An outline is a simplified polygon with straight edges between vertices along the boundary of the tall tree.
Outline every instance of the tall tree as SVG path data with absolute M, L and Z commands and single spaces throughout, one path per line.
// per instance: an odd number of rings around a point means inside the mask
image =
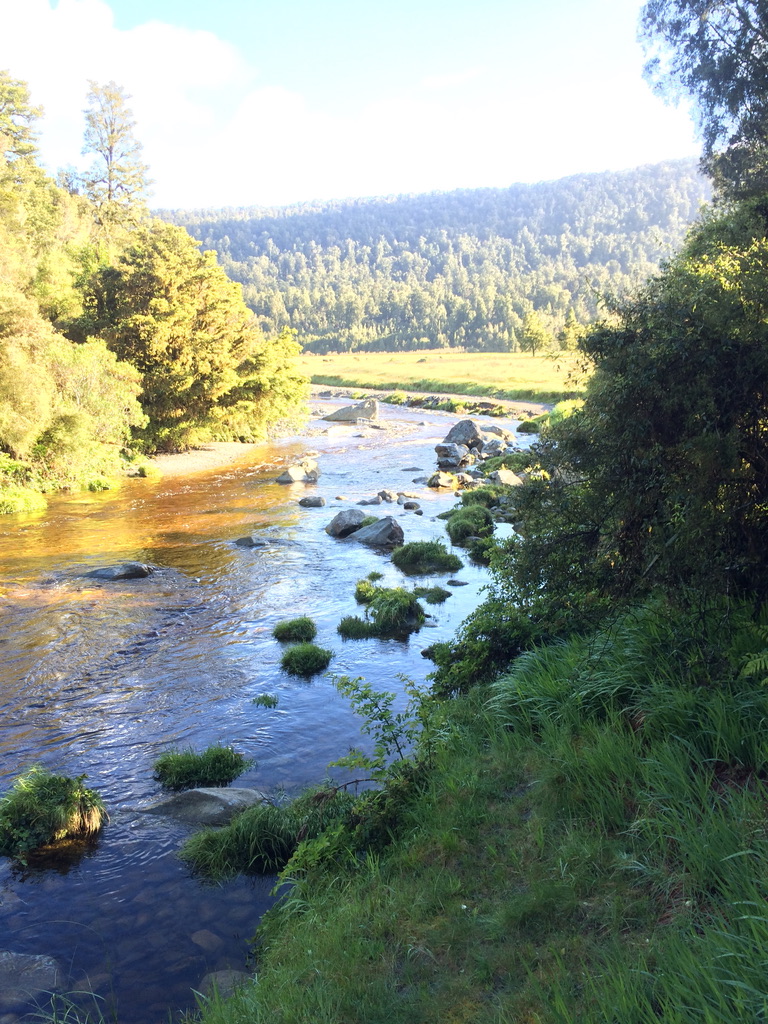
M 142 406 L 150 421 L 142 436 L 149 448 L 180 450 L 202 437 L 213 435 L 251 439 L 264 435 L 303 395 L 304 380 L 290 369 L 290 360 L 299 350 L 289 333 L 269 343 L 257 328 L 252 315 L 244 303 L 240 286 L 228 279 L 211 252 L 203 253 L 184 230 L 155 220 L 135 233 L 132 244 L 121 256 L 116 267 L 105 267 L 96 278 L 97 293 L 92 297 L 102 323 L 101 334 L 118 357 L 131 363 L 142 373 Z
M 727 195 L 743 195 L 763 192 L 768 184 L 768 6 L 764 0 L 648 0 L 642 12 L 642 33 L 650 53 L 645 72 L 661 92 L 671 93 L 682 86 L 695 101 L 704 143 L 704 165 Z
M 13 79 L 7 71 L 0 71 L 0 158 L 7 163 L 21 158 L 33 156 L 36 151 L 36 135 L 33 127 L 34 123 L 42 114 L 41 108 L 30 105 L 30 97 L 28 87 L 24 82 Z
M 84 175 L 83 181 L 86 194 L 96 207 L 99 221 L 103 224 L 136 220 L 143 211 L 149 183 L 147 176 L 148 167 L 141 159 L 143 146 L 134 135 L 135 123 L 132 112 L 126 102 L 131 98 L 113 80 L 102 86 L 91 80 L 87 107 L 84 112 L 86 121 L 83 154 L 94 153 L 96 158 L 89 172 Z

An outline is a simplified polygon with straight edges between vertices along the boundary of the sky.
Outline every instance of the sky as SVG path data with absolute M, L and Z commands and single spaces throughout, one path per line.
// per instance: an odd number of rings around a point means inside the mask
M 642 78 L 643 52 L 636 35 L 642 0 L 213 0 L 0 0 L 0 67 L 29 85 L 32 102 L 45 108 L 39 127 L 41 161 L 52 172 L 70 165 L 84 170 L 91 158 L 81 155 L 88 82 L 115 82 L 127 92 L 153 183 L 150 204 L 153 208 L 267 206 L 319 200 L 504 186 L 699 155 L 700 148 L 688 110 L 665 105 Z

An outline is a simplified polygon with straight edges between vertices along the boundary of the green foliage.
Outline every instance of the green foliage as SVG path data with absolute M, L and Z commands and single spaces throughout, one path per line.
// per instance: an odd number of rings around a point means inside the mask
M 304 394 L 304 380 L 290 370 L 290 361 L 299 352 L 290 331 L 268 341 L 257 329 L 242 299 L 240 286 L 227 279 L 212 253 L 202 253 L 185 232 L 156 220 L 133 233 L 131 245 L 122 253 L 116 265 L 103 268 L 90 280 L 88 302 L 91 327 L 106 339 L 111 349 L 138 369 L 142 376 L 142 406 L 149 419 L 149 426 L 138 434 L 151 449 L 174 450 L 185 448 L 198 437 L 263 439 L 269 425 L 290 414 Z
M 680 84 L 694 101 L 703 138 L 705 165 L 728 197 L 764 194 L 768 185 L 766 126 L 768 122 L 768 59 L 766 53 L 768 18 L 760 0 L 720 1 L 704 5 L 698 0 L 647 0 L 642 13 L 642 26 L 646 44 L 651 54 L 645 71 L 661 92 L 676 94 Z
M 410 542 L 395 549 L 392 553 L 391 559 L 394 565 L 406 574 L 419 575 L 441 572 L 456 572 L 463 566 L 460 558 L 447 550 L 445 546 L 440 540 Z
M 174 748 L 163 753 L 154 762 L 153 775 L 165 788 L 176 790 L 210 786 L 227 786 L 255 763 L 253 759 L 248 759 L 230 747 L 214 745 L 197 754 L 191 749 L 181 751 Z
M 69 836 L 88 835 L 97 832 L 107 818 L 103 803 L 97 794 L 83 785 L 84 775 L 73 778 L 55 775 L 40 766 L 34 766 L 17 778 L 12 788 L 0 800 L 0 854 L 24 859 L 25 855 L 41 846 L 56 842 Z
M 355 600 L 360 604 L 369 604 L 379 589 L 369 578 L 358 580 L 355 590 Z
M 290 674 L 298 676 L 309 677 L 325 670 L 328 666 L 333 656 L 333 652 L 323 649 L 312 643 L 305 642 L 297 644 L 287 649 L 283 654 L 281 660 L 281 667 Z
M 466 505 L 456 511 L 446 524 L 446 531 L 453 544 L 461 544 L 471 537 L 487 537 L 493 533 L 494 527 L 493 517 L 483 504 L 475 502 Z
M 499 500 L 501 496 L 506 494 L 506 488 L 501 485 L 485 485 L 469 490 L 463 491 L 461 495 L 461 504 L 466 507 L 477 504 L 487 508 L 492 508 L 499 504 Z M 503 459 L 500 459 L 498 464 L 488 471 L 491 472 L 501 467 Z
M 351 702 L 356 712 L 364 718 L 361 731 L 374 738 L 373 754 L 365 754 L 359 749 L 354 749 L 347 755 L 333 762 L 333 766 L 364 769 L 376 781 L 383 782 L 392 777 L 392 761 L 404 761 L 418 742 L 419 757 L 423 760 L 431 755 L 431 748 L 434 741 L 434 701 L 431 695 L 406 678 L 400 677 L 409 699 L 403 711 L 396 713 L 393 709 L 396 698 L 394 692 L 376 691 L 364 678 L 334 677 L 334 684 L 339 692 Z
M 309 617 L 303 616 L 298 618 L 281 622 L 276 625 L 273 629 L 273 637 L 279 641 L 284 641 L 308 643 L 314 639 L 317 633 L 316 627 L 313 621 Z
M 239 874 L 275 873 L 286 865 L 302 840 L 310 839 L 333 827 L 347 816 L 355 799 L 345 792 L 332 788 L 321 788 L 310 791 L 282 806 L 267 804 L 257 805 L 238 814 L 229 825 L 219 828 L 202 830 L 186 841 L 179 856 L 199 873 L 213 880 L 221 881 Z
M 518 351 L 527 342 L 523 327 L 526 316 L 535 311 L 548 346 L 563 333 L 575 341 L 577 328 L 596 319 L 600 294 L 625 294 L 658 267 L 659 260 L 678 244 L 709 191 L 690 160 L 617 173 L 572 176 L 559 182 L 341 203 L 302 205 L 280 210 L 164 211 L 164 217 L 183 225 L 208 248 L 218 251 L 223 266 L 244 284 L 245 299 L 267 332 L 295 326 L 311 352 L 390 351 L 458 348 L 501 353 Z M 428 379 L 408 390 L 454 392 Z M 404 389 L 404 380 L 382 379 L 385 391 Z M 372 387 L 371 382 L 353 380 L 355 386 Z

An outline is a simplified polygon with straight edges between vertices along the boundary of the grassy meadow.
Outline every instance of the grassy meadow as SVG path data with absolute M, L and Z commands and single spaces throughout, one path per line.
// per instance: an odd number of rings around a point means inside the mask
M 400 352 L 358 352 L 321 355 L 303 352 L 298 361 L 298 368 L 316 384 L 397 390 L 439 392 L 548 403 L 582 395 L 584 380 L 579 373 L 577 357 L 572 352 L 535 356 L 525 353 L 475 353 L 441 349 Z

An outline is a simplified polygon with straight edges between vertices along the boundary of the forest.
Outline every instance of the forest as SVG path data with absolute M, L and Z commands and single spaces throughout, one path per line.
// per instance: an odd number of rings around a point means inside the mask
M 88 173 L 61 172 L 54 181 L 38 163 L 36 125 L 43 112 L 32 104 L 26 84 L 0 71 L 0 511 L 8 512 L 44 506 L 44 492 L 65 488 L 108 489 L 130 467 L 139 472 L 142 455 L 185 448 L 205 438 L 253 440 L 295 418 L 305 394 L 305 381 L 291 368 L 298 346 L 290 330 L 265 335 L 242 299 L 240 285 L 229 280 L 212 253 L 203 253 L 185 231 L 151 216 L 145 202 L 149 182 L 127 97 L 116 83 L 91 84 L 85 116 L 84 151 L 94 158 Z
M 615 300 L 632 292 L 676 250 L 712 190 L 693 159 L 647 166 L 618 173 L 585 174 L 538 184 L 296 206 L 277 210 L 258 209 L 159 211 L 161 217 L 184 227 L 208 249 L 214 249 L 229 276 L 242 283 L 245 300 L 266 332 L 295 329 L 310 352 L 455 348 L 477 351 L 509 352 L 575 347 L 579 333 Z

